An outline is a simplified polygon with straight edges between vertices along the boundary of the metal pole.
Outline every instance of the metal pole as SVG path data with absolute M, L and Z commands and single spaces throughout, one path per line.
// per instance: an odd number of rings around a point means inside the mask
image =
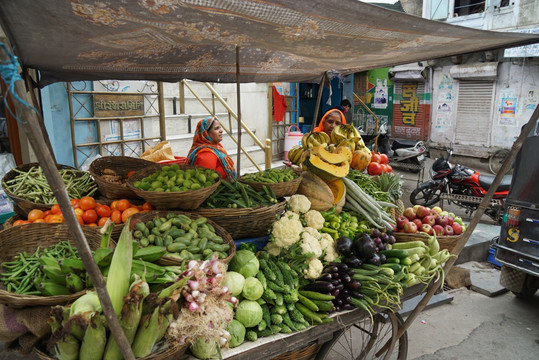
M 237 128 L 238 132 L 237 139 L 237 162 L 236 169 L 238 176 L 240 173 L 241 164 L 240 166 L 241 155 L 241 133 L 242 129 L 241 120 L 241 110 L 240 87 L 240 65 L 239 46 L 236 46 L 236 82 L 237 104 Z
M 327 73 L 325 71 L 324 73 L 321 80 L 317 97 L 317 100 L 314 113 L 311 131 L 312 132 L 316 126 L 319 109 L 320 106 L 323 89 L 324 84 L 327 77 Z
M 104 280 L 99 269 L 94 260 L 82 229 L 77 219 L 69 198 L 67 191 L 44 139 L 39 122 L 40 115 L 27 106 L 21 103 L 14 97 L 13 102 L 17 114 L 19 118 L 23 119 L 22 125 L 32 146 L 49 184 L 59 204 L 82 261 L 95 287 L 102 306 L 103 311 L 113 335 L 118 344 L 124 359 L 135 360 L 134 356 L 129 343 L 120 325 L 112 306 L 105 284 Z M 14 82 L 14 91 L 21 99 L 27 103 L 31 103 L 30 97 L 21 81 Z

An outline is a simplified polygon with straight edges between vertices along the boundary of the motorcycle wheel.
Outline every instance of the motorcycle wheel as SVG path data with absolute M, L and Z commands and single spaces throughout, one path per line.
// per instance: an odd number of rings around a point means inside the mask
M 442 190 L 439 186 L 432 182 L 427 182 L 419 185 L 410 195 L 410 200 L 413 205 L 431 206 L 438 202 L 442 193 Z

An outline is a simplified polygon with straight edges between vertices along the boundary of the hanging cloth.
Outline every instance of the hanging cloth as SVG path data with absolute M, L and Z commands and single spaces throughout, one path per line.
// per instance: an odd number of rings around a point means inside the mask
M 274 119 L 276 122 L 280 122 L 284 120 L 284 116 L 286 111 L 287 106 L 284 95 L 279 94 L 279 93 L 274 85 L 272 88 L 273 100 L 273 111 Z

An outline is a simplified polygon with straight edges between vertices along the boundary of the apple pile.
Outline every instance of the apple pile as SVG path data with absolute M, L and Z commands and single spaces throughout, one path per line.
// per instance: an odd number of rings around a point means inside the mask
M 431 208 L 419 205 L 415 205 L 414 207 L 409 207 L 404 210 L 403 214 L 396 218 L 396 226 L 394 230 L 396 232 L 412 233 L 423 232 L 430 235 L 447 236 L 459 235 L 464 232 L 466 227 L 461 218 L 452 213 L 443 210 L 439 207 L 435 207 Z

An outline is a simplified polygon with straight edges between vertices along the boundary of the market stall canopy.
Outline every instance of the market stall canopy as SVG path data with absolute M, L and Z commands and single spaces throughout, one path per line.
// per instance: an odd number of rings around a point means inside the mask
M 40 87 L 56 81 L 112 79 L 177 81 L 183 79 L 216 82 L 236 82 L 236 46 L 240 47 L 241 82 L 318 82 L 324 72 L 332 70 L 343 75 L 374 68 L 402 64 L 454 55 L 539 42 L 537 35 L 477 30 L 424 19 L 353 0 L 231 0 L 227 1 L 199 0 L 106 1 L 88 0 L 53 1 L 49 0 L 0 0 L 0 14 L 3 27 L 23 65 L 41 71 Z

